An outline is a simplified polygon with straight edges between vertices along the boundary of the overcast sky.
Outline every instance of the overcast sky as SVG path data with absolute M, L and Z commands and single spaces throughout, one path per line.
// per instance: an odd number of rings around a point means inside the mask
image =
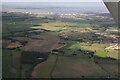
M 10 2 L 5 3 L 7 2 L 3 3 L 3 5 L 14 6 L 25 6 L 32 7 L 30 6 L 36 7 L 34 6 L 39 7 L 104 7 L 105 8 L 106 7 L 104 3 L 102 2 L 56 2 L 58 3 L 54 2 L 50 2 L 52 3 L 46 2 L 14 2 L 10 3 L 12 2 L 8 3 Z
M 3 2 L 104 2 L 102 1 L 107 2 L 119 2 L 120 0 L 0 0 Z
M 2 0 L 2 2 L 102 2 L 102 0 Z

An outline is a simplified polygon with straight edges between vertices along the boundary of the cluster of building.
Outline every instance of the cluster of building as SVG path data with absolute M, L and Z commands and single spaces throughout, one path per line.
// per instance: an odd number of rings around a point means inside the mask
M 120 45 L 118 44 L 112 44 L 108 47 L 104 49 L 108 50 L 120 50 Z

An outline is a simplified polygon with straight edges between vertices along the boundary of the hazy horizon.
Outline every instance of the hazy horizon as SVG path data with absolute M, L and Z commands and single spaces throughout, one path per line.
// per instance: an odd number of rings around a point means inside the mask
M 45 7 L 92 7 L 96 8 L 101 7 L 106 7 L 103 2 L 3 2 L 2 5 L 5 6 L 19 7 L 31 7 L 29 8 L 33 7 L 31 8 Z
M 86 13 L 90 12 L 91 13 L 97 13 L 102 12 L 109 13 L 108 9 L 106 7 L 103 2 L 72 2 L 74 3 L 70 2 L 18 2 L 20 3 L 16 2 L 5 2 L 1 5 L 3 6 L 3 10 L 6 10 L 7 11 L 11 9 L 9 8 L 16 9 L 17 11 L 20 11 L 20 10 L 21 9 L 25 9 L 23 10 L 21 10 L 22 11 L 23 11 L 23 12 L 27 10 L 29 12 L 33 12 L 37 9 L 39 10 L 36 11 L 39 12 L 38 11 L 48 11 L 59 12 L 57 13 L 61 12 L 65 12 L 67 11 L 71 12 Z M 28 10 L 28 9 L 33 9 L 29 11 Z M 19 9 L 19 10 L 18 10 L 17 9 Z

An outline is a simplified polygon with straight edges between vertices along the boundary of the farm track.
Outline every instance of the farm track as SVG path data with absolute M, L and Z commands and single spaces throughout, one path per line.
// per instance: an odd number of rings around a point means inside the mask
M 40 78 L 38 74 L 37 73 L 37 72 L 39 69 L 41 65 L 41 63 L 40 63 L 36 65 L 32 72 L 32 77 L 35 78 Z
M 50 73 L 50 77 L 53 78 L 52 75 L 53 72 L 56 66 L 58 59 L 58 54 L 55 61 L 55 62 L 52 69 Z

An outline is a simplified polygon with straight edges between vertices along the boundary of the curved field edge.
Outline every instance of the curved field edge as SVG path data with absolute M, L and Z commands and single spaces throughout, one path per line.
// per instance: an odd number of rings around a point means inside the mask
M 38 70 L 35 70 L 35 68 L 33 69 L 37 72 L 36 73 L 39 78 L 51 78 L 51 73 L 54 67 L 57 57 L 57 55 L 52 55 L 50 54 L 47 60 L 42 63 L 38 64 L 39 65 L 41 65 L 37 68 L 36 69 Z M 35 66 L 37 67 L 37 65 Z M 33 72 L 34 72 L 35 71 L 33 71 Z

